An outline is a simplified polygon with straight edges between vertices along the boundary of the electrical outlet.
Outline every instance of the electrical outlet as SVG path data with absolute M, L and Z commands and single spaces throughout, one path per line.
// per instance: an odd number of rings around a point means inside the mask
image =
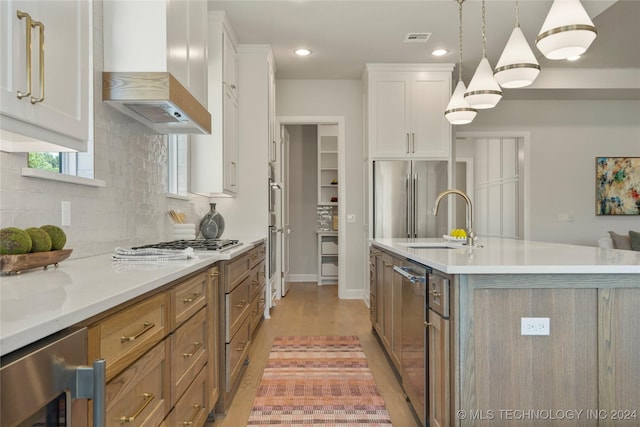
M 521 317 L 521 335 L 550 335 L 550 318 L 545 318 Z

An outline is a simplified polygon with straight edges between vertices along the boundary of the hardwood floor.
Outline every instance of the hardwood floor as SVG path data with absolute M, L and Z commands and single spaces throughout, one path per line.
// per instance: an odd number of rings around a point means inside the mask
M 407 402 L 400 384 L 376 337 L 372 332 L 368 309 L 363 300 L 340 300 L 337 296 L 337 286 L 318 286 L 314 283 L 292 283 L 287 296 L 277 301 L 277 305 L 271 311 L 271 319 L 265 319 L 252 342 L 252 357 L 243 378 L 242 382 L 229 410 L 224 418 L 218 418 L 207 427 L 233 427 L 246 426 L 253 402 L 274 337 L 288 335 L 357 335 L 365 352 L 369 366 L 375 378 L 378 389 L 384 400 L 394 426 L 403 427 L 414 427 L 420 425 L 416 421 Z

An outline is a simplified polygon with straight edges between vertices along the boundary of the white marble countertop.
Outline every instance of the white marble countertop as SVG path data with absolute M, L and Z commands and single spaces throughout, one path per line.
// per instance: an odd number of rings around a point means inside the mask
M 640 274 L 640 252 L 563 244 L 495 238 L 479 238 L 477 244 L 483 246 L 478 248 L 469 248 L 456 242 L 447 242 L 443 239 L 422 239 L 380 238 L 371 240 L 377 246 L 449 274 L 596 274 L 600 273 L 611 274 Z M 447 248 L 412 247 L 409 245 L 448 245 Z
M 112 261 L 111 254 L 67 260 L 60 263 L 57 268 L 28 270 L 18 275 L 0 276 L 0 355 L 4 355 L 47 336 L 83 321 L 102 312 L 222 260 L 229 259 L 247 251 L 259 243 L 265 241 L 264 237 L 242 238 L 242 245 L 219 254 L 196 252 L 197 258 L 184 261 L 172 261 L 163 263 L 143 264 L 120 263 Z

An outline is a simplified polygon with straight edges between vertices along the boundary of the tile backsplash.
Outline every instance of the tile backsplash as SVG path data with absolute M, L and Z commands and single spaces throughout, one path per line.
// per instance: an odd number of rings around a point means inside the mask
M 127 247 L 171 239 L 172 223 L 167 213 L 169 209 L 184 212 L 188 222 L 199 223 L 200 219 L 209 209 L 208 198 L 190 194 L 186 200 L 167 197 L 167 136 L 152 134 L 151 130 L 103 103 L 101 99 L 102 47 L 101 25 L 102 21 L 101 1 L 94 1 L 94 7 L 94 132 L 94 164 L 95 178 L 106 182 L 106 187 L 93 187 L 25 177 L 21 176 L 21 169 L 27 166 L 27 153 L 12 153 L 0 152 L 0 227 L 13 226 L 23 228 L 48 224 L 61 225 L 61 201 L 69 201 L 71 206 L 71 225 L 63 227 L 67 235 L 67 243 L 65 247 L 74 249 L 72 259 L 114 252 L 116 246 Z

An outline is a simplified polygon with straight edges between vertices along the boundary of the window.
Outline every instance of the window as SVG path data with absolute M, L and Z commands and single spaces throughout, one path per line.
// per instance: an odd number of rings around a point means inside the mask
M 28 167 L 34 169 L 91 179 L 95 178 L 94 177 L 93 141 L 89 141 L 87 152 L 78 153 L 70 152 L 32 152 L 28 153 Z
M 188 151 L 189 135 L 178 135 L 174 134 L 168 136 L 168 193 L 172 195 L 187 196 L 188 158 Z

